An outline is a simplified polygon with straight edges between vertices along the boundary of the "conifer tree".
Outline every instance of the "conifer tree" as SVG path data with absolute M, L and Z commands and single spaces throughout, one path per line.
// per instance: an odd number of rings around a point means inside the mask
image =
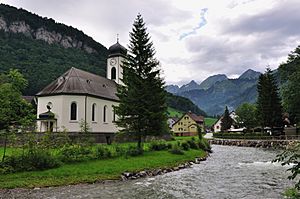
M 142 16 L 139 13 L 134 22 L 132 32 L 130 32 L 130 36 L 129 53 L 126 60 L 123 63 L 123 80 L 124 86 L 119 85 L 117 95 L 120 100 L 119 106 L 114 108 L 118 117 L 116 124 L 122 129 L 121 132 L 129 136 L 133 136 L 138 141 L 138 148 L 141 148 L 143 138 L 149 135 L 156 135 L 164 133 L 167 131 L 167 118 L 166 113 L 167 107 L 165 102 L 166 98 L 166 93 L 164 89 L 164 83 L 160 76 L 159 62 L 154 58 L 155 52 L 154 48 L 146 29 Z
M 230 116 L 229 111 L 227 106 L 226 105 L 225 110 L 223 116 L 221 120 L 221 131 L 226 131 L 231 128 L 232 122 L 233 124 L 233 120 Z
M 263 128 L 264 127 L 281 127 L 282 125 L 282 111 L 281 100 L 278 93 L 278 88 L 274 77 L 270 68 L 267 68 L 266 72 L 259 77 L 257 88 L 258 94 L 257 104 L 258 116 L 260 122 Z

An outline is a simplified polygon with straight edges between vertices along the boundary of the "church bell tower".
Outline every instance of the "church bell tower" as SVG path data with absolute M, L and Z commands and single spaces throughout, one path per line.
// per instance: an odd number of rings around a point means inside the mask
M 122 84 L 124 83 L 120 80 L 123 78 L 123 74 L 122 63 L 126 57 L 127 53 L 127 49 L 121 45 L 120 46 L 119 42 L 117 38 L 117 43 L 109 47 L 109 53 L 107 61 L 107 79 L 109 79 L 113 80 L 118 84 Z

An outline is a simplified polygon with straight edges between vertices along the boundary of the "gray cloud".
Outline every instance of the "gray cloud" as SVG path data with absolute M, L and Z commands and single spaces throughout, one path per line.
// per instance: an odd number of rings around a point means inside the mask
M 201 73 L 212 74 L 223 73 L 229 76 L 234 75 L 238 75 L 250 68 L 261 72 L 265 71 L 266 66 L 270 65 L 273 69 L 277 68 L 282 61 L 286 60 L 287 54 L 300 44 L 300 30 L 299 26 L 300 22 L 299 2 L 293 1 L 283 1 L 273 9 L 251 16 L 245 15 L 237 20 L 231 21 L 224 21 L 220 26 L 222 33 L 216 37 L 212 36 L 196 36 L 186 39 L 186 48 L 192 55 L 193 53 L 191 65 L 189 70 L 198 71 Z M 202 79 L 195 79 L 199 81 Z
M 241 17 L 238 21 L 224 21 L 228 25 L 223 27 L 223 33 L 228 34 L 228 33 L 245 35 L 263 33 L 269 33 L 272 31 L 277 34 L 282 34 L 285 36 L 300 35 L 300 27 L 296 24 L 300 24 L 299 1 L 290 0 L 292 1 L 283 1 L 274 8 L 263 13 L 258 14 L 254 15 L 245 15 Z
M 199 82 L 210 75 L 223 73 L 229 76 L 240 74 L 249 68 L 262 72 L 268 64 L 275 69 L 299 43 L 300 39 L 300 14 L 299 10 L 300 4 L 298 0 L 282 0 L 277 2 L 276 6 L 272 8 L 267 8 L 262 12 L 250 15 L 246 13 L 238 18 L 231 20 L 225 18 L 217 25 L 217 29 L 221 31 L 216 35 L 205 36 L 197 34 L 190 34 L 179 42 L 184 42 L 186 50 L 190 53 L 187 57 L 172 57 L 172 49 L 170 49 L 170 55 L 161 58 L 162 66 L 166 62 L 171 68 L 173 64 L 180 67 L 176 73 L 180 73 L 183 70 L 188 71 L 189 75 L 178 80 L 174 79 L 169 81 L 173 83 L 176 82 L 181 83 L 188 82 L 193 79 Z M 91 36 L 97 41 L 108 47 L 116 40 L 116 34 L 120 34 L 120 41 L 126 44 L 128 41 L 128 34 L 131 28 L 137 13 L 141 13 L 145 20 L 150 34 L 156 38 L 158 42 L 164 42 L 171 41 L 170 35 L 158 29 L 173 23 L 187 21 L 193 17 L 193 13 L 188 12 L 175 7 L 169 0 L 151 0 L 147 1 L 133 0 L 128 1 L 116 0 L 65 0 L 61 1 L 57 0 L 53 0 L 49 1 L 45 0 L 4 0 L 4 2 L 14 6 L 20 7 L 45 17 L 50 17 L 58 21 L 77 28 Z M 243 4 L 251 4 L 253 0 L 245 0 L 241 1 L 235 0 L 229 6 L 233 11 Z M 172 27 L 172 32 L 181 32 L 176 27 Z M 201 22 L 206 20 L 203 13 Z M 206 26 L 201 30 L 205 31 Z

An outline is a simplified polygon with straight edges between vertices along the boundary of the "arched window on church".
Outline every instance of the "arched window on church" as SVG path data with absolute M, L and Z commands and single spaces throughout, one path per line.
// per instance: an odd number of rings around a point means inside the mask
M 114 123 L 116 120 L 116 115 L 114 107 L 112 107 L 113 121 Z
M 70 120 L 77 120 L 77 106 L 76 102 L 72 102 L 71 105 Z
M 103 109 L 103 121 L 105 124 L 106 120 L 106 116 L 107 106 L 105 105 Z
M 95 113 L 96 107 L 96 106 L 95 102 L 92 106 L 92 120 L 93 122 L 96 121 Z
M 111 69 L 111 78 L 112 80 L 116 80 L 116 69 L 117 68 L 113 67 Z

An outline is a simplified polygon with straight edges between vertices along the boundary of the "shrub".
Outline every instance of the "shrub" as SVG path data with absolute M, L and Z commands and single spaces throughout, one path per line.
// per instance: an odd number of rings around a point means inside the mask
M 181 143 L 181 145 L 182 149 L 186 151 L 190 149 L 190 146 L 188 142 L 185 141 Z
M 61 161 L 68 163 L 69 162 L 73 162 L 84 161 L 89 159 L 93 159 L 93 153 L 91 149 L 92 148 L 82 146 L 80 145 L 71 145 L 67 146 L 64 146 L 59 152 L 59 154 Z
M 199 149 L 199 148 L 194 138 L 192 138 L 192 139 L 187 141 L 187 142 L 189 145 L 191 149 Z
M 139 148 L 135 146 L 130 145 L 127 149 L 126 152 L 126 157 L 129 156 L 135 156 L 142 155 L 143 153 L 143 149 L 141 148 Z
M 157 140 L 159 141 L 152 141 L 150 144 L 150 150 L 155 151 L 159 151 L 168 149 L 169 146 L 168 145 L 166 141 L 162 140 Z
M 175 144 L 173 144 L 171 149 L 168 151 L 173 154 L 183 155 L 185 153 L 179 148 L 181 147 L 177 144 L 179 143 Z
M 108 158 L 112 157 L 112 152 L 107 148 L 102 145 L 98 145 L 96 149 L 96 151 L 95 155 L 97 159 L 101 159 Z
M 125 149 L 127 148 L 120 145 L 115 145 L 115 148 L 116 156 L 121 156 L 126 155 L 126 151 L 128 151 Z
M 199 140 L 198 143 L 199 148 L 205 151 L 211 152 L 211 147 L 207 140 L 205 139 L 201 139 L 203 140 Z
M 61 162 L 47 151 L 39 150 L 37 150 L 33 152 L 27 152 L 23 154 L 19 154 L 11 156 L 6 157 L 6 159 L 0 165 L 0 172 L 5 173 L 9 173 L 22 171 L 26 171 L 43 170 L 57 167 L 61 165 Z

